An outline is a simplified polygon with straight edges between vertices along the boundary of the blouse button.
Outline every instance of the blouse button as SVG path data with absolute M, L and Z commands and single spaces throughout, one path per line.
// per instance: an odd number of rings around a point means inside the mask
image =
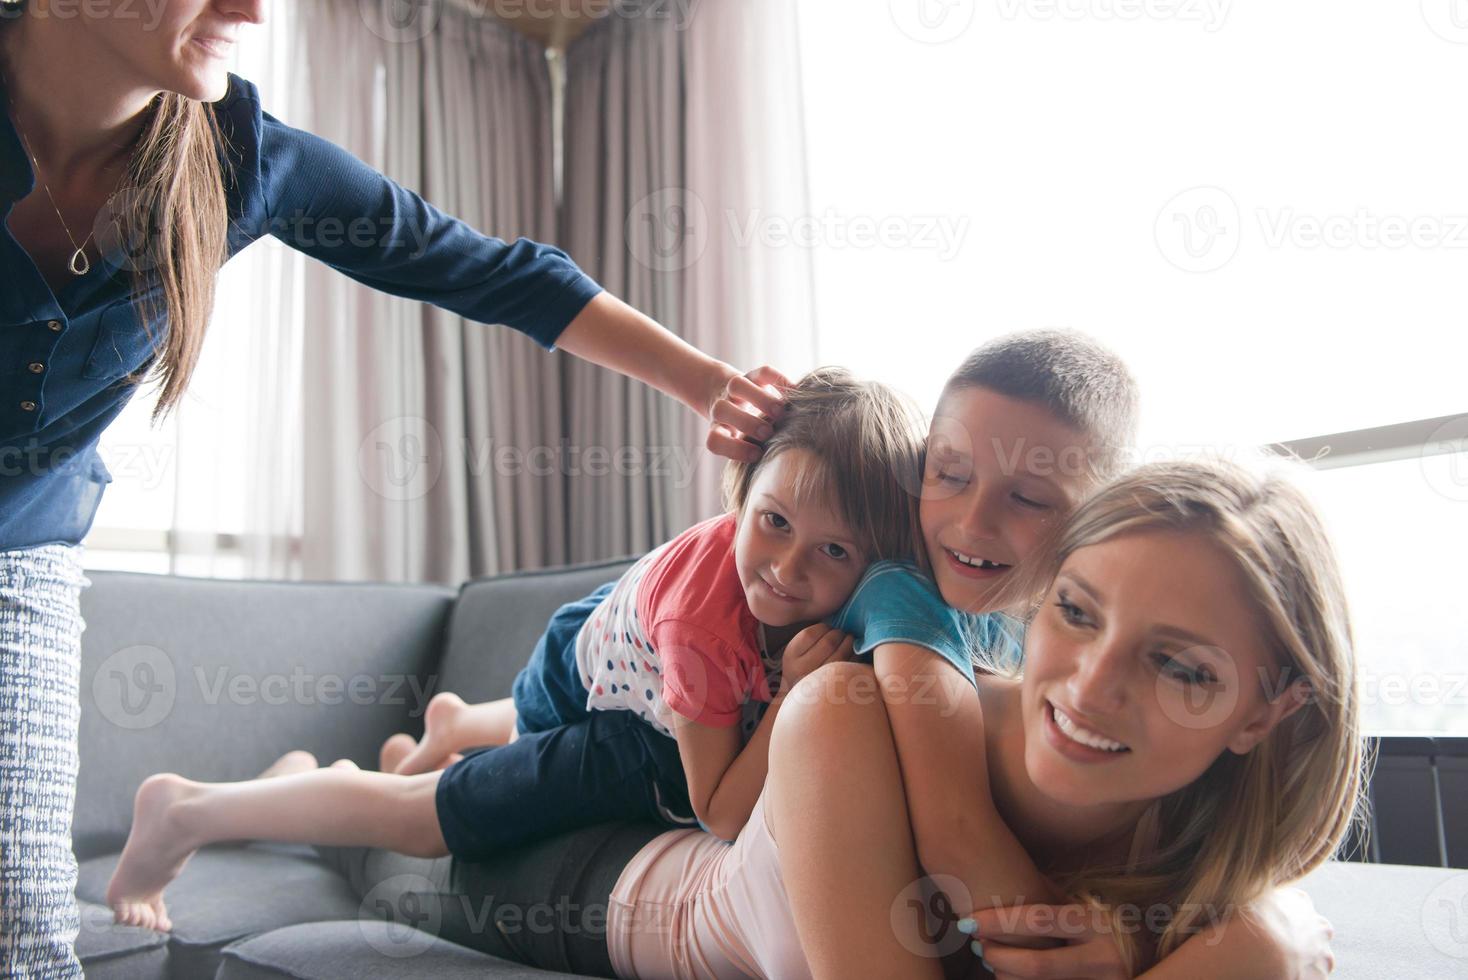
M 36 410 L 37 406 L 35 402 L 27 400 L 20 402 L 20 408 L 26 412 L 32 412 Z
M 28 369 L 35 374 L 39 374 L 43 372 L 45 368 L 44 364 L 41 362 L 32 362 L 28 365 Z
M 48 328 L 54 332 L 60 332 L 62 329 L 62 324 L 57 320 L 52 320 L 48 322 Z

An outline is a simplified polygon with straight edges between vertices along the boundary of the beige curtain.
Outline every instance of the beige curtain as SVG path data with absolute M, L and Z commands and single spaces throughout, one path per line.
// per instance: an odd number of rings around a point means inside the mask
M 720 464 L 703 453 L 704 424 L 672 398 L 561 354 L 550 355 L 511 329 L 474 323 L 432 307 L 379 293 L 266 237 L 227 265 L 206 354 L 217 380 L 180 411 L 170 569 L 184 574 L 306 579 L 458 582 L 474 576 L 640 552 L 715 511 Z M 267 112 L 330 140 L 487 234 L 556 242 L 608 287 L 708 352 L 746 368 L 767 361 L 792 374 L 811 366 L 813 343 L 808 253 L 740 243 L 729 222 L 754 210 L 789 218 L 805 212 L 793 12 L 772 0 L 709 0 L 683 20 L 681 3 L 649 6 L 677 16 L 639 16 L 625 4 L 566 54 L 564 200 L 556 202 L 551 73 L 542 49 L 495 21 L 443 3 L 416 7 L 421 20 L 391 21 L 396 5 L 342 0 L 276 1 L 252 58 L 237 69 L 259 85 Z M 690 215 L 698 236 L 685 247 L 677 228 Z M 247 487 L 243 508 L 227 502 L 240 483 Z
M 566 58 L 565 137 L 561 239 L 582 265 L 602 283 L 706 352 L 747 369 L 768 361 L 793 377 L 815 365 L 810 251 L 760 232 L 808 214 L 796 20 L 792 5 L 776 0 L 705 0 L 691 5 L 655 3 L 605 19 L 569 48 Z M 704 424 L 678 404 L 632 382 L 584 364 L 566 364 L 569 442 L 626 463 L 568 481 L 570 552 L 578 559 L 639 552 L 718 511 L 721 461 L 703 451 Z

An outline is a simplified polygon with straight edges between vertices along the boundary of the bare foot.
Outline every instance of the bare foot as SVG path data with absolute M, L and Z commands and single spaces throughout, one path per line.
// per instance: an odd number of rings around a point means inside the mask
M 405 733 L 400 733 L 391 736 L 383 742 L 379 755 L 379 770 L 388 773 L 396 772 L 399 765 L 417 746 L 417 741 L 411 736 Z
M 330 768 L 349 769 L 355 770 L 360 768 L 353 760 L 346 758 L 341 758 L 331 764 Z
M 451 692 L 440 692 L 431 699 L 424 712 L 425 733 L 422 739 L 391 771 L 406 775 L 427 772 L 442 768 L 453 761 L 451 757 L 460 746 L 457 741 L 459 719 L 468 706 L 461 697 Z
M 173 928 L 163 898 L 163 890 L 181 871 L 196 849 L 186 838 L 177 820 L 177 804 L 195 794 L 193 783 L 176 774 L 164 773 L 148 777 L 136 793 L 132 827 L 121 857 L 111 877 L 106 892 L 106 902 L 113 909 L 115 922 L 166 931 Z
M 258 778 L 268 778 L 317 769 L 319 764 L 313 753 L 303 750 L 293 750 L 287 752 L 259 774 Z

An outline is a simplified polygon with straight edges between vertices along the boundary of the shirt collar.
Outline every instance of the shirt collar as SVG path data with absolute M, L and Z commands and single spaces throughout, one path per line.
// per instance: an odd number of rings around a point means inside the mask
M 34 189 L 35 177 L 30 161 L 9 114 L 8 100 L 3 77 L 0 77 L 0 201 L 14 201 L 24 198 Z

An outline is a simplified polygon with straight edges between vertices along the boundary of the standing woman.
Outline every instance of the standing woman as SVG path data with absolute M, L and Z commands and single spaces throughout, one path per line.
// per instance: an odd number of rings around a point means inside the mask
M 215 275 L 226 259 L 267 233 L 376 289 L 437 305 L 479 322 L 507 324 L 549 349 L 559 348 L 655 386 L 710 420 L 707 448 L 733 458 L 753 458 L 781 402 L 761 385 L 786 381 L 766 367 L 746 374 L 697 350 L 605 292 L 558 249 L 523 239 L 509 243 L 480 234 L 321 138 L 287 126 L 262 111 L 254 85 L 227 72 L 224 60 L 241 25 L 263 21 L 263 0 L 173 0 L 157 9 L 101 0 L 62 8 L 41 0 L 0 0 L 0 321 L 0 973 L 7 977 L 80 977 L 73 946 L 79 928 L 70 833 L 78 763 L 79 684 L 81 545 L 110 476 L 95 451 L 100 437 L 146 376 L 162 383 L 154 421 L 179 403 L 196 363 L 213 304 Z M 372 245 L 324 243 L 312 233 L 322 220 L 364 220 L 384 232 Z M 135 257 L 120 263 L 98 243 L 116 234 Z

